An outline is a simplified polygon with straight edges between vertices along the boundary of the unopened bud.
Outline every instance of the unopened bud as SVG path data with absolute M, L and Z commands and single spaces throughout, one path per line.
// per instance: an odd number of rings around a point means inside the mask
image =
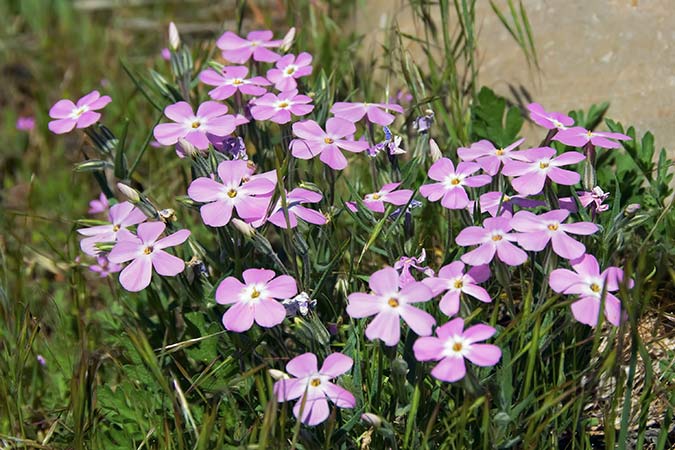
M 391 368 L 394 375 L 402 376 L 403 377 L 407 375 L 409 368 L 408 370 L 408 365 L 406 361 L 400 358 L 396 358 L 398 359 L 393 360 L 391 364 Z
M 268 369 L 268 373 L 272 379 L 276 380 L 289 379 L 289 375 L 282 371 L 274 369 Z
M 184 138 L 180 138 L 176 144 L 176 152 L 178 156 L 182 158 L 187 157 L 193 157 L 200 154 L 199 150 L 192 144 Z
M 383 421 L 383 419 L 379 416 L 375 414 L 371 413 L 365 413 L 361 415 L 361 420 L 367 424 L 376 428 L 378 428 L 382 425 Z
M 169 44 L 172 50 L 176 51 L 180 45 L 181 41 L 180 40 L 180 36 L 176 26 L 173 21 L 169 25 Z
M 237 218 L 232 218 L 231 223 L 234 227 L 239 232 L 246 237 L 251 237 L 255 233 L 255 229 L 249 224 Z
M 133 203 L 138 203 L 140 200 L 140 193 L 133 188 L 123 183 L 119 182 L 118 181 L 117 186 L 118 190 Z
M 432 162 L 435 162 L 442 158 L 443 156 L 441 151 L 434 139 L 430 139 L 430 155 Z
M 166 223 L 176 221 L 176 219 L 175 210 L 171 208 L 169 208 L 158 211 L 161 220 Z
M 283 52 L 287 52 L 293 44 L 296 32 L 296 31 L 295 27 L 291 27 L 290 29 L 284 37 L 281 44 L 280 48 Z
M 639 210 L 641 209 L 641 205 L 636 203 L 632 203 L 632 204 L 627 205 L 624 211 L 625 215 L 629 216 L 634 214 Z

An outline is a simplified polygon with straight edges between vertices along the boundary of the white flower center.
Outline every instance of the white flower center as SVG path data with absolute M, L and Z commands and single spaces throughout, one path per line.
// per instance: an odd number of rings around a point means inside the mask
M 76 119 L 86 112 L 89 111 L 89 107 L 86 105 L 82 106 L 73 110 L 70 116 L 71 118 Z
M 444 343 L 443 355 L 447 357 L 463 357 L 469 352 L 471 344 L 467 340 L 461 336 L 453 336 Z
M 292 104 L 290 101 L 286 100 L 283 100 L 276 102 L 275 105 L 274 105 L 276 109 L 281 110 L 289 109 Z
M 288 65 L 284 70 L 284 75 L 288 77 L 288 76 L 292 76 L 297 70 L 297 66 L 295 65 Z

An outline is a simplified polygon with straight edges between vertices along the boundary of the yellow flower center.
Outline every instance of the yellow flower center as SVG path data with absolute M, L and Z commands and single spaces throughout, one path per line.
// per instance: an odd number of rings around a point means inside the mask
M 545 162 L 540 162 L 539 165 L 540 169 L 545 169 L 549 167 L 549 163 Z
M 398 300 L 394 298 L 390 298 L 388 301 L 388 305 L 393 308 L 395 308 L 399 306 L 399 302 Z
M 235 198 L 237 195 L 237 191 L 234 189 L 230 189 L 227 194 L 229 198 Z
M 588 130 L 586 134 L 588 138 L 591 138 L 593 135 L 592 131 Z
M 456 185 L 460 184 L 460 180 L 457 178 L 453 178 L 450 183 L 450 184 L 455 185 Z
M 151 246 L 147 247 L 146 247 L 143 252 L 146 255 L 148 255 L 152 253 L 153 251 L 153 247 Z
M 333 138 L 327 137 L 325 138 L 324 139 L 325 144 L 333 144 L 334 142 Z
M 463 348 L 462 343 L 458 342 L 455 342 L 452 347 L 453 351 L 458 352 L 460 352 L 462 349 Z
M 201 124 L 200 123 L 199 121 L 194 121 L 191 126 L 194 130 L 195 129 L 199 128 Z
M 232 83 L 234 85 L 239 85 L 243 84 L 243 80 L 239 79 L 234 79 Z
M 504 195 L 502 202 L 503 203 L 505 203 L 511 200 L 510 196 Z
M 251 298 L 254 299 L 258 298 L 260 296 L 260 292 L 258 291 L 254 288 L 251 294 Z
M 548 227 L 549 230 L 554 231 L 558 230 L 558 224 L 549 224 Z
M 291 75 L 295 72 L 295 68 L 291 67 L 290 67 L 286 69 L 286 73 L 287 75 Z
M 314 378 L 310 381 L 310 385 L 313 387 L 317 387 L 321 384 L 321 380 L 318 378 Z
M 500 235 L 493 235 L 491 239 L 496 242 L 502 240 L 502 236 Z
M 374 200 L 378 200 L 382 197 L 377 193 L 373 194 L 372 195 L 372 199 Z
M 278 106 L 279 108 L 284 109 L 288 107 L 289 105 L 289 103 L 284 101 L 284 102 L 279 103 Z
M 596 283 L 592 283 L 590 286 L 590 289 L 594 292 L 596 293 L 601 291 L 601 287 L 597 284 Z
M 457 289 L 461 289 L 463 287 L 463 283 L 462 280 L 456 280 L 454 283 L 454 287 Z
M 121 225 L 114 225 L 113 228 L 113 232 L 115 232 L 119 231 L 121 227 L 119 226 Z
M 502 148 L 495 150 L 495 154 L 498 156 L 502 156 L 504 153 L 504 149 Z

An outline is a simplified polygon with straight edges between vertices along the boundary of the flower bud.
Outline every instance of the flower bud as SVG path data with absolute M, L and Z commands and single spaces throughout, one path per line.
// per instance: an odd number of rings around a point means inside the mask
M 268 373 L 272 379 L 276 380 L 289 379 L 289 375 L 282 371 L 274 369 L 268 369 Z
M 441 151 L 434 139 L 430 139 L 429 143 L 430 145 L 430 155 L 432 162 L 435 162 L 442 158 L 443 156 Z
M 176 51 L 180 45 L 181 41 L 180 40 L 180 36 L 176 26 L 173 21 L 169 25 L 169 44 L 172 50 Z
M 192 144 L 184 138 L 179 138 L 176 144 L 176 151 L 177 155 L 181 158 L 188 157 L 193 157 L 200 154 L 199 150 Z
M 397 375 L 403 377 L 407 375 L 409 368 L 408 370 L 408 365 L 406 361 L 400 358 L 396 358 L 396 359 L 392 361 L 391 366 L 392 371 L 394 375 Z
M 281 51 L 286 52 L 289 50 L 293 43 L 295 37 L 296 31 L 295 27 L 291 27 L 283 39 L 280 47 Z
M 378 428 L 382 425 L 383 421 L 383 419 L 379 416 L 375 414 L 371 413 L 363 413 L 361 416 L 361 420 L 367 424 L 374 427 L 374 428 Z
M 237 218 L 233 218 L 230 223 L 234 226 L 234 228 L 246 237 L 251 237 L 255 233 L 255 229 L 247 223 Z
M 158 211 L 161 220 L 166 223 L 172 222 L 177 220 L 175 213 L 175 210 L 171 208 L 169 208 Z
M 132 202 L 132 203 L 136 203 L 140 201 L 140 193 L 136 190 L 125 184 L 118 181 L 117 186 L 118 190 Z
M 633 215 L 639 210 L 641 209 L 641 205 L 636 203 L 632 203 L 632 204 L 627 205 L 624 211 L 624 214 L 628 216 Z

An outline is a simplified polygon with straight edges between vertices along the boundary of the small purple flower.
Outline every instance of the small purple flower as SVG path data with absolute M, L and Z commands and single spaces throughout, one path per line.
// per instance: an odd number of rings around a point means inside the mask
M 446 292 L 442 298 L 439 305 L 442 312 L 450 317 L 458 313 L 460 308 L 460 294 L 464 293 L 486 303 L 492 302 L 491 298 L 485 289 L 477 285 L 489 279 L 491 274 L 488 265 L 482 265 L 470 268 L 465 274 L 465 265 L 459 260 L 445 266 L 440 269 L 437 277 L 431 277 L 421 280 L 424 284 L 431 288 L 435 296 L 443 292 Z
M 570 127 L 574 124 L 574 120 L 570 117 L 564 114 L 557 112 L 546 112 L 543 106 L 537 103 L 530 103 L 527 107 L 530 113 L 530 119 L 538 125 L 550 130 L 553 129 L 564 130 Z
M 279 402 L 299 399 L 293 409 L 294 415 L 307 425 L 312 426 L 322 423 L 329 417 L 330 412 L 327 399 L 331 400 L 338 408 L 353 408 L 357 405 L 354 396 L 346 390 L 330 381 L 347 372 L 352 368 L 353 360 L 349 357 L 340 353 L 333 353 L 326 357 L 320 370 L 319 370 L 316 356 L 311 353 L 305 353 L 294 358 L 287 364 L 286 370 L 296 378 L 283 378 L 274 383 L 274 392 Z
M 395 117 L 384 110 L 391 110 L 398 113 L 403 113 L 403 108 L 399 105 L 391 103 L 365 103 L 361 102 L 357 103 L 341 102 L 337 102 L 331 108 L 330 112 L 336 116 L 350 121 L 354 123 L 359 121 L 365 116 L 369 122 L 385 126 L 389 125 L 394 121 Z
M 104 193 L 101 193 L 98 199 L 91 200 L 89 203 L 89 207 L 88 214 L 93 215 L 101 213 L 106 212 L 110 206 L 107 197 Z
M 387 183 L 377 192 L 366 195 L 363 200 L 365 206 L 372 211 L 382 213 L 386 212 L 384 202 L 399 206 L 407 204 L 413 194 L 412 190 L 405 189 L 397 190 L 401 183 Z
M 491 191 L 480 196 L 479 200 L 481 213 L 487 212 L 493 217 L 497 216 L 497 213 L 503 214 L 505 212 L 513 213 L 513 206 L 515 205 L 524 208 L 532 208 L 545 205 L 546 203 L 542 201 L 529 199 L 525 196 L 519 195 L 512 195 L 510 196 L 498 191 Z
M 613 140 L 632 140 L 629 136 L 620 133 L 612 132 L 595 132 L 587 130 L 582 127 L 574 127 L 568 129 L 559 131 L 552 139 L 567 145 L 577 147 L 583 147 L 589 142 L 594 146 L 608 149 L 619 148 L 621 145 Z
M 232 96 L 238 91 L 244 94 L 255 96 L 260 96 L 268 91 L 262 86 L 269 86 L 271 83 L 263 77 L 258 76 L 247 79 L 248 68 L 244 66 L 228 66 L 223 68 L 221 73 L 213 69 L 208 69 L 201 72 L 198 79 L 203 83 L 215 87 L 208 93 L 211 98 L 215 100 L 224 100 Z
M 93 272 L 98 273 L 101 278 L 107 278 L 111 273 L 116 273 L 122 270 L 122 266 L 118 264 L 113 263 L 108 260 L 107 256 L 103 254 L 99 254 L 97 257 L 97 263 L 89 266 L 89 270 Z
M 428 110 L 425 115 L 416 118 L 413 124 L 413 128 L 420 134 L 424 134 L 428 132 L 432 125 L 434 121 L 434 111 Z
M 347 160 L 340 150 L 344 150 L 355 153 L 365 151 L 369 145 L 364 141 L 355 141 L 351 138 L 356 130 L 354 124 L 346 120 L 337 118 L 329 118 L 326 123 L 326 132 L 313 119 L 294 123 L 292 127 L 294 133 L 299 139 L 292 140 L 290 145 L 293 156 L 302 159 L 310 159 L 320 154 L 320 160 L 334 170 L 341 170 L 348 166 Z
M 48 365 L 47 364 L 46 360 L 43 355 L 39 354 L 38 354 L 36 358 L 39 364 L 44 367 L 44 366 Z
M 96 111 L 105 107 L 112 99 L 108 96 L 101 96 L 96 89 L 78 100 L 76 104 L 67 99 L 60 100 L 52 106 L 49 112 L 50 117 L 56 120 L 49 122 L 48 126 L 49 130 L 56 134 L 62 134 L 70 132 L 75 128 L 86 128 L 97 122 L 102 115 Z
M 193 145 L 199 150 L 208 150 L 209 142 L 207 132 L 219 136 L 225 136 L 230 134 L 236 129 L 235 118 L 231 115 L 227 115 L 228 106 L 212 101 L 207 101 L 201 104 L 195 114 L 191 106 L 187 102 L 181 101 L 165 107 L 164 114 L 176 123 L 166 123 L 157 125 L 154 130 L 154 136 L 162 145 L 172 145 L 177 143 L 181 138 Z
M 16 129 L 20 131 L 30 131 L 34 129 L 35 125 L 35 118 L 31 116 L 19 116 L 16 122 Z
M 190 231 L 183 229 L 161 239 L 158 239 L 167 226 L 162 222 L 147 222 L 139 225 L 137 231 L 137 236 L 132 235 L 117 243 L 108 256 L 110 262 L 120 264 L 131 260 L 131 263 L 124 268 L 120 274 L 119 281 L 126 290 L 133 292 L 137 292 L 144 289 L 150 284 L 153 268 L 160 276 L 175 276 L 184 271 L 185 264 L 183 260 L 166 252 L 164 249 L 182 244 L 190 236 Z
M 251 328 L 254 322 L 263 327 L 270 328 L 280 324 L 286 316 L 286 309 L 278 300 L 290 298 L 297 294 L 297 286 L 294 278 L 287 275 L 276 276 L 275 271 L 264 269 L 246 269 L 242 275 L 244 283 L 233 277 L 227 277 L 219 284 L 215 294 L 216 301 L 220 304 L 232 305 L 224 315 L 222 319 L 224 327 L 229 331 L 242 332 Z
M 117 242 L 121 238 L 133 237 L 133 235 L 127 228 L 145 221 L 146 217 L 144 213 L 129 202 L 122 202 L 112 206 L 109 211 L 108 215 L 110 223 L 96 226 L 79 229 L 78 233 L 87 237 L 80 242 L 80 246 L 83 252 L 91 256 L 96 256 L 99 252 L 96 246 L 97 243 Z
M 597 232 L 598 226 L 590 222 L 580 222 L 568 224 L 564 223 L 570 213 L 562 208 L 544 213 L 538 216 L 528 211 L 518 211 L 511 220 L 511 226 L 520 233 L 518 237 L 518 244 L 525 249 L 531 251 L 542 251 L 550 241 L 554 252 L 561 257 L 568 259 L 575 259 L 583 255 L 586 249 L 584 244 L 570 237 L 567 233 L 578 235 L 589 235 Z
M 217 136 L 207 133 L 207 137 L 215 149 L 217 151 L 226 155 L 235 160 L 248 160 L 246 145 L 242 137 L 236 136 L 229 136 L 223 137 Z
M 442 198 L 441 203 L 445 208 L 452 209 L 465 209 L 469 204 L 469 199 L 464 186 L 473 187 L 479 187 L 490 183 L 491 178 L 488 174 L 470 176 L 481 168 L 478 164 L 470 162 L 463 162 L 459 163 L 456 170 L 454 165 L 450 159 L 446 158 L 441 158 L 430 167 L 428 174 L 430 178 L 440 182 L 421 186 L 420 193 L 431 201 L 437 201 Z
M 205 224 L 214 227 L 221 227 L 227 225 L 232 217 L 233 210 L 235 210 L 240 218 L 248 222 L 259 220 L 265 213 L 270 200 L 265 194 L 270 194 L 276 187 L 275 183 L 265 178 L 258 178 L 243 182 L 250 174 L 250 170 L 246 161 L 240 160 L 222 161 L 217 169 L 221 182 L 216 181 L 212 178 L 200 177 L 192 181 L 188 189 L 188 196 L 195 201 L 205 203 L 200 209 L 201 217 Z
M 276 62 L 281 56 L 268 49 L 271 48 L 277 48 L 282 44 L 282 40 L 273 40 L 273 35 L 272 31 L 266 30 L 251 31 L 245 39 L 229 31 L 225 32 L 217 41 L 216 45 L 222 50 L 222 56 L 227 60 L 237 64 L 241 64 L 246 63 L 252 56 L 255 61 L 264 62 Z
M 278 94 L 268 93 L 258 98 L 251 100 L 251 114 L 254 119 L 259 121 L 268 120 L 281 124 L 290 122 L 292 114 L 296 116 L 303 116 L 310 113 L 314 109 L 314 105 L 311 105 L 312 99 L 305 95 L 299 95 L 297 90 L 286 91 Z
M 394 269 L 399 271 L 399 284 L 401 288 L 403 288 L 408 285 L 417 281 L 410 272 L 410 268 L 413 268 L 424 273 L 425 277 L 432 277 L 434 273 L 433 269 L 422 265 L 426 258 L 426 252 L 423 247 L 419 257 L 414 257 L 402 256 L 394 265 Z
M 280 58 L 276 63 L 276 67 L 267 71 L 267 79 L 272 82 L 277 90 L 282 91 L 292 90 L 297 88 L 297 84 L 296 79 L 302 77 L 309 76 L 312 72 L 312 55 L 306 52 L 296 55 L 288 54 Z
M 549 285 L 556 292 L 566 294 L 577 294 L 581 297 L 571 305 L 573 315 L 577 321 L 593 327 L 597 325 L 603 293 L 605 294 L 605 307 L 604 314 L 608 321 L 615 326 L 619 326 L 621 319 L 621 301 L 611 293 L 617 291 L 624 278 L 624 271 L 617 267 L 609 267 L 601 273 L 597 259 L 593 255 L 586 254 L 571 263 L 573 270 L 557 269 L 551 272 L 549 279 Z M 632 280 L 628 280 L 628 287 L 632 288 L 634 284 Z
M 310 223 L 318 225 L 323 225 L 327 223 L 327 218 L 320 212 L 301 205 L 305 203 L 316 203 L 320 202 L 322 198 L 322 194 L 302 188 L 296 188 L 286 194 L 286 202 L 290 226 L 287 222 L 282 208 L 281 199 L 279 199 L 272 212 L 266 220 L 281 228 L 295 228 L 298 224 L 298 218 Z M 260 220 L 251 224 L 255 227 L 261 226 L 264 220 Z
M 457 151 L 459 157 L 465 161 L 476 161 L 485 172 L 492 176 L 496 175 L 499 171 L 501 164 L 516 158 L 518 153 L 513 151 L 526 139 L 521 139 L 504 148 L 495 148 L 493 144 L 486 140 L 482 140 L 473 144 L 468 148 L 459 148 Z
M 436 329 L 437 337 L 424 337 L 418 338 L 413 346 L 415 357 L 418 361 L 441 361 L 431 370 L 431 375 L 438 380 L 449 382 L 455 382 L 463 378 L 466 373 L 465 358 L 481 367 L 495 366 L 501 358 L 501 349 L 493 344 L 478 344 L 477 342 L 483 341 L 493 336 L 496 332 L 495 328 L 482 324 L 474 325 L 464 331 L 464 319 L 456 318 Z
M 163 60 L 168 61 L 170 61 L 171 57 L 171 53 L 169 49 L 167 48 L 162 48 L 160 52 L 160 54 Z
M 400 319 L 403 319 L 414 332 L 421 336 L 429 336 L 436 319 L 428 313 L 411 305 L 430 300 L 433 296 L 432 290 L 420 282 L 410 283 L 399 291 L 399 274 L 393 267 L 386 267 L 371 275 L 369 283 L 372 293 L 368 294 L 359 292 L 350 294 L 348 300 L 347 313 L 353 318 L 362 318 L 376 315 L 366 329 L 366 337 L 370 340 L 380 339 L 388 346 L 395 346 L 400 341 Z
M 506 215 L 486 219 L 483 223 L 483 227 L 471 226 L 463 229 L 458 235 L 455 240 L 458 245 L 463 246 L 479 245 L 479 247 L 461 256 L 461 260 L 470 265 L 476 266 L 486 264 L 492 261 L 496 253 L 500 260 L 510 266 L 517 266 L 524 263 L 527 259 L 527 255 L 524 251 L 513 244 L 518 239 L 517 235 L 513 233 L 509 233 L 512 229 L 510 222 L 510 216 Z
M 579 200 L 584 208 L 591 206 L 592 211 L 599 213 L 609 210 L 609 205 L 603 204 L 605 200 L 609 197 L 610 193 L 605 193 L 598 185 L 590 191 L 581 192 L 577 193 L 579 196 Z
M 516 191 L 524 195 L 534 195 L 540 193 L 543 189 L 546 179 L 550 178 L 553 182 L 563 185 L 576 185 L 580 180 L 580 175 L 576 172 L 559 168 L 568 165 L 575 164 L 585 159 L 583 154 L 576 152 L 567 152 L 557 156 L 555 149 L 548 147 L 540 147 L 517 152 L 521 160 L 512 160 L 506 162 L 502 171 L 502 175 L 516 177 L 510 182 Z

